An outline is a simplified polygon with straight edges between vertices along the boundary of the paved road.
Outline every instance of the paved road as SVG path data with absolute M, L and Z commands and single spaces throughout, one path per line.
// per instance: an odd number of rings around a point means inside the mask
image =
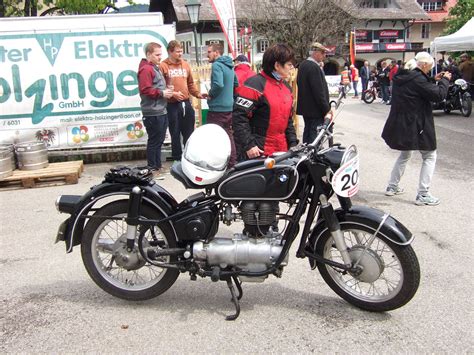
M 422 273 L 421 286 L 414 299 L 402 309 L 382 314 L 364 312 L 347 304 L 327 287 L 317 272 L 309 269 L 307 261 L 291 257 L 282 279 L 271 278 L 261 284 L 244 284 L 241 317 L 235 322 L 224 322 L 224 316 L 232 311 L 227 288 L 224 283 L 213 283 L 204 278 L 191 283 L 186 275 L 182 275 L 170 290 L 158 298 L 146 302 L 130 303 L 112 297 L 100 290 L 90 279 L 83 268 L 78 248 L 66 256 L 63 244 L 52 245 L 57 226 L 66 217 L 55 212 L 54 201 L 59 194 L 83 194 L 92 184 L 99 183 L 109 164 L 88 165 L 79 184 L 26 190 L 0 191 L 0 272 L 0 318 L 1 326 L 0 353 L 54 353 L 77 352 L 114 353 L 284 353 L 295 352 L 446 353 L 472 353 L 473 305 L 471 293 L 473 256 L 472 232 L 473 170 L 472 146 L 474 131 L 474 117 L 468 120 L 454 114 L 450 116 L 437 115 L 439 158 L 432 191 L 443 200 L 438 207 L 420 207 L 413 205 L 421 159 L 415 157 L 408 167 L 403 182 L 407 194 L 389 198 L 384 196 L 383 191 L 396 154 L 385 146 L 379 136 L 389 108 L 377 103 L 368 105 L 349 99 L 338 119 L 336 130 L 342 134 L 335 139 L 346 144 L 356 143 L 361 155 L 361 189 L 356 202 L 389 211 L 413 231 L 416 237 L 413 245 L 418 255 Z M 189 193 L 168 175 L 161 183 L 181 200 Z

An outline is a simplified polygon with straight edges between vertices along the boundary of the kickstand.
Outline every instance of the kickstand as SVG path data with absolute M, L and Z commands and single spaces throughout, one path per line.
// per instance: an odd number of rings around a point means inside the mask
M 237 278 L 231 277 L 233 278 L 231 279 L 230 277 L 226 279 L 227 285 L 231 293 L 232 298 L 231 300 L 234 304 L 236 311 L 236 313 L 232 315 L 226 316 L 226 318 L 225 319 L 229 321 L 237 319 L 240 313 L 240 305 L 239 300 L 242 296 L 242 290 L 241 286 L 236 279 Z M 232 281 L 232 280 L 233 279 L 236 284 L 236 286 L 239 291 L 239 297 L 236 296 L 236 294 Z
M 239 300 L 241 299 L 243 295 L 243 291 L 241 285 L 241 283 L 236 276 L 232 276 L 232 280 L 233 279 L 239 293 L 237 297 L 238 301 Z

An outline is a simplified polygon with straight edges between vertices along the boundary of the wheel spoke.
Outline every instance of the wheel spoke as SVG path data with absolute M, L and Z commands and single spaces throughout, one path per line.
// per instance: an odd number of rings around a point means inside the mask
M 354 297 L 366 301 L 374 302 L 375 301 L 379 302 L 390 299 L 398 293 L 403 281 L 403 273 L 401 268 L 400 261 L 397 256 L 387 243 L 377 235 L 378 231 L 374 233 L 358 229 L 347 229 L 343 231 L 345 240 L 354 263 L 359 261 L 362 268 L 362 273 L 360 277 L 363 279 L 364 275 L 364 267 L 367 268 L 367 276 L 371 278 L 374 272 L 380 273 L 377 279 L 372 282 L 364 282 L 355 275 L 350 276 L 344 274 L 336 268 L 326 265 L 325 267 L 329 274 L 339 287 Z M 338 262 L 343 259 L 334 245 L 334 241 L 329 237 L 326 242 L 324 257 L 333 261 Z
M 163 278 L 166 273 L 166 269 L 145 263 L 138 250 L 130 254 L 130 259 L 135 263 L 130 265 L 133 270 L 126 270 L 122 264 L 118 265 L 114 254 L 119 253 L 118 257 L 122 259 L 122 253 L 126 253 L 122 248 L 125 241 L 125 230 L 126 224 L 121 220 L 109 220 L 102 220 L 93 234 L 91 242 L 93 246 L 92 260 L 95 265 L 96 270 L 110 283 L 116 287 L 125 290 L 144 290 L 156 284 Z M 166 237 L 158 226 L 145 229 L 143 240 L 144 245 L 149 246 L 150 242 L 155 244 L 162 248 L 168 247 L 168 243 Z M 171 258 L 164 256 L 159 261 L 167 262 Z M 127 213 L 115 215 L 113 217 L 123 217 Z
M 390 280 L 389 280 L 383 275 L 381 275 L 380 280 L 385 281 L 385 283 L 389 292 L 393 290 L 395 290 L 398 285 L 399 284 L 394 282 Z
M 135 271 L 133 272 L 136 277 L 137 282 L 137 284 L 140 279 L 143 283 L 146 283 L 146 280 L 139 274 L 137 270 L 133 270 Z

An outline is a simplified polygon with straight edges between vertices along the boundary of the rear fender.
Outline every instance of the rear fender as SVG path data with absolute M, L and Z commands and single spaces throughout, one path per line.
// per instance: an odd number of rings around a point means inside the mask
M 73 246 L 81 244 L 82 239 L 82 235 L 86 222 L 85 216 L 98 202 L 108 198 L 128 199 L 130 192 L 135 185 L 131 184 L 103 183 L 95 186 L 79 200 L 74 211 L 68 219 L 67 225 L 64 232 L 64 240 L 66 244 L 66 249 L 67 253 L 72 252 Z M 149 205 L 162 213 L 166 217 L 172 214 L 175 210 L 178 203 L 166 190 L 157 184 L 142 186 L 144 203 Z M 168 222 L 172 230 L 176 237 L 176 233 L 172 223 Z
M 337 209 L 335 212 L 340 224 L 348 223 L 355 224 L 359 224 L 370 229 L 374 234 L 377 230 L 386 214 L 380 210 L 363 206 L 352 206 L 350 210 Z M 389 215 L 388 216 L 383 224 L 380 228 L 377 234 L 398 245 L 406 246 L 412 243 L 414 237 L 410 231 L 400 222 L 393 217 Z M 318 240 L 327 228 L 327 226 L 324 220 L 319 219 L 312 231 L 305 249 L 314 255 L 315 252 L 315 247 Z M 316 261 L 314 259 L 310 259 L 310 264 L 313 269 L 316 265 Z

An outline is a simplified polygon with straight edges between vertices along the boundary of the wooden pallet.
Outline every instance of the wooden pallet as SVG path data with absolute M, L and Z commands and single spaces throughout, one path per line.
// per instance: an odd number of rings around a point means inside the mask
M 0 188 L 12 187 L 15 188 L 28 188 L 44 186 L 51 186 L 61 184 L 77 184 L 80 176 L 84 169 L 84 165 L 82 160 L 78 161 L 73 161 L 54 163 L 49 163 L 48 167 L 42 169 L 32 170 L 15 170 L 12 175 L 0 180 Z

